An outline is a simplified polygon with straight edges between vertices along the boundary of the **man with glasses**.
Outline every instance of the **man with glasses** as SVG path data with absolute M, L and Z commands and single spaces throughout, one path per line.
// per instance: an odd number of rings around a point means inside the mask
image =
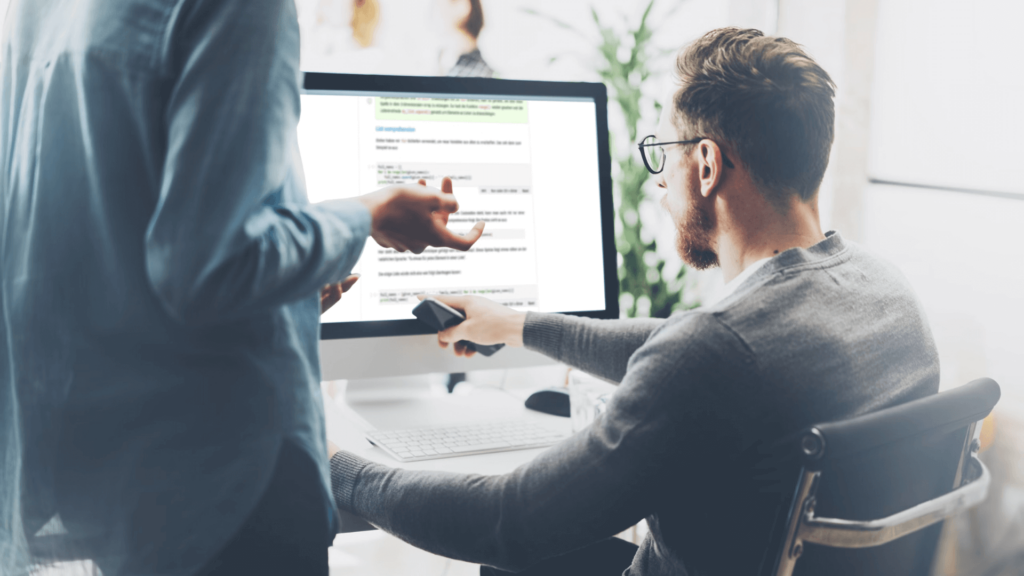
M 918 301 L 899 272 L 834 232 L 821 233 L 816 196 L 828 162 L 834 127 L 834 86 L 828 74 L 792 41 L 732 28 L 712 31 L 683 50 L 677 60 L 678 83 L 655 134 L 639 143 L 644 161 L 665 193 L 662 203 L 675 223 L 679 256 L 696 268 L 721 267 L 727 283 L 724 300 L 665 319 L 601 320 L 514 311 L 479 297 L 438 298 L 465 313 L 468 320 L 439 334 L 440 344 L 471 356 L 459 341 L 525 346 L 620 385 L 605 413 L 589 427 L 505 476 L 477 476 L 396 470 L 341 451 L 331 455 L 332 483 L 337 504 L 405 540 L 437 554 L 484 564 L 484 575 L 510 570 L 531 574 L 729 575 L 754 574 L 774 559 L 771 532 L 787 512 L 786 501 L 798 471 L 792 442 L 797 432 L 814 423 L 851 417 L 937 392 L 939 371 L 936 349 Z M 813 574 L 922 574 L 922 557 L 881 564 L 870 552 L 824 568 L 818 551 L 807 550 L 799 568 Z M 611 537 L 645 518 L 651 531 L 639 548 Z

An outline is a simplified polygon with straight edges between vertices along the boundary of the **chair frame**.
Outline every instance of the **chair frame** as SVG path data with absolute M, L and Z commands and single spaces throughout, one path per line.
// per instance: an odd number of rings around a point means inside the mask
M 816 494 L 821 471 L 803 467 L 789 512 L 784 542 L 776 560 L 774 576 L 791 576 L 804 550 L 804 544 L 808 543 L 837 548 L 866 548 L 885 544 L 954 516 L 983 502 L 987 495 L 991 479 L 988 469 L 977 457 L 980 446 L 981 420 L 968 425 L 952 491 L 881 519 L 860 521 L 815 516 Z M 825 438 L 817 428 L 811 428 L 801 437 L 800 448 L 803 457 L 812 460 L 825 454 Z

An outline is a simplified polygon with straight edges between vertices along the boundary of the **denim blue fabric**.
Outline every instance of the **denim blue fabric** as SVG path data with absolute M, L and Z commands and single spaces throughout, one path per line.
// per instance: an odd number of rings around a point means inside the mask
M 57 514 L 74 542 L 99 561 L 104 573 L 189 574 L 205 563 L 237 529 L 262 494 L 283 440 L 293 441 L 319 463 L 321 488 L 329 499 L 318 359 L 319 287 L 345 278 L 361 252 L 371 226 L 367 209 L 348 201 L 308 204 L 297 147 L 299 32 L 293 0 L 13 0 L 5 27 L 0 67 L 0 524 L 0 574 L 19 574 L 29 561 L 25 542 Z

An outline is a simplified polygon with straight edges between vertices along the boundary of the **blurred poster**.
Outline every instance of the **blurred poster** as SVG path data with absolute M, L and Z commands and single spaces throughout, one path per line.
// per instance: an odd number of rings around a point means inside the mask
M 302 36 L 302 69 L 308 71 L 372 74 L 435 75 L 490 77 L 495 74 L 479 48 L 478 40 L 486 22 L 481 0 L 297 0 Z

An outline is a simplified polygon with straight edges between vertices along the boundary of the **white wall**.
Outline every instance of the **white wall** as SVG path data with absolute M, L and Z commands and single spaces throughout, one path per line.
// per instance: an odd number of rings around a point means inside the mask
M 970 528 L 982 554 L 1014 532 L 1008 524 L 1024 504 L 1024 159 L 1024 48 L 1016 31 L 1024 17 L 1024 3 L 1015 0 L 780 0 L 780 32 L 806 44 L 840 84 L 837 102 L 837 139 L 823 193 L 824 220 L 898 266 L 914 287 L 928 315 L 940 356 L 942 389 L 947 389 L 987 375 L 1000 383 L 1004 394 L 995 412 L 995 443 L 987 458 L 998 478 L 979 521 Z M 991 194 L 939 190 L 927 186 L 982 190 Z M 925 186 L 884 185 L 881 180 Z
M 998 379 L 1004 390 L 1003 408 L 1024 407 L 1024 286 L 1024 108 L 1024 51 L 1015 32 L 1024 17 L 1024 2 L 1001 0 L 980 0 L 969 3 L 952 0 L 885 0 L 878 8 L 878 45 L 872 101 L 869 176 L 875 180 L 992 192 L 988 195 L 876 184 L 865 189 L 863 241 L 898 261 L 925 299 L 942 353 L 944 387 L 954 386 L 984 374 Z
M 1004 0 L 984 0 L 969 3 L 956 0 L 780 0 L 779 32 L 801 42 L 831 72 L 839 87 L 837 102 L 837 138 L 823 192 L 824 218 L 844 233 L 898 263 L 923 298 L 940 346 L 944 388 L 981 375 L 1001 376 L 1007 404 L 1024 398 L 1024 332 L 1013 323 L 1024 321 L 1024 270 L 1014 264 L 1024 261 L 1024 239 L 1019 231 L 1024 223 L 1024 108 L 1017 103 L 1024 101 L 1024 49 L 1010 30 L 1024 19 L 1024 3 Z M 1005 192 L 1021 191 L 1019 198 L 992 196 L 870 184 L 870 179 Z

